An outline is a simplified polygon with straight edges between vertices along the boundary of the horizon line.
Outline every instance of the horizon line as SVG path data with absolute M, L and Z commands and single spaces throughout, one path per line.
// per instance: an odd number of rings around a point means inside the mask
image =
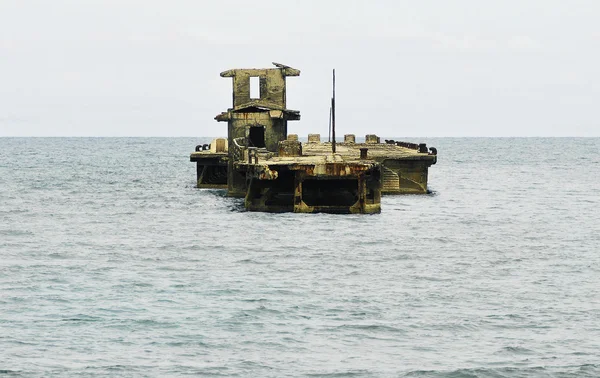
M 123 136 L 107 135 L 90 135 L 86 136 L 84 135 L 0 135 L 0 138 L 214 138 L 228 138 L 225 136 L 188 136 L 184 135 L 180 136 L 163 136 L 151 135 L 147 136 L 141 135 L 127 135 Z M 390 138 L 399 138 L 397 137 L 406 138 L 600 138 L 600 135 L 596 136 L 566 135 L 568 136 L 545 136 L 541 135 L 523 136 L 472 136 L 467 135 L 465 136 L 394 136 L 378 135 L 379 137 Z M 301 139 L 307 139 L 307 137 L 298 137 Z M 357 138 L 363 138 L 358 136 L 357 136 Z

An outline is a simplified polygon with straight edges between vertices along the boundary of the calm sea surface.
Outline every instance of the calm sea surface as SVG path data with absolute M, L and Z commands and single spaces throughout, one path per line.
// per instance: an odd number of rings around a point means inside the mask
M 380 215 L 272 214 L 244 212 L 242 200 L 225 197 L 222 191 L 195 189 L 195 165 L 189 162 L 189 153 L 207 138 L 0 138 L 0 376 L 81 376 L 156 377 L 191 375 L 261 377 L 303 376 L 322 377 L 600 377 L 600 139 L 552 138 L 493 139 L 405 138 L 437 147 L 440 161 L 430 169 L 430 195 L 384 196 Z

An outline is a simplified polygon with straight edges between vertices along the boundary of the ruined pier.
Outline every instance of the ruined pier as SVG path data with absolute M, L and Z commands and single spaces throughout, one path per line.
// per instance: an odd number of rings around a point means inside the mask
M 414 194 L 427 193 L 428 168 L 437 162 L 437 151 L 425 145 L 387 140 L 382 143 L 377 135 L 366 135 L 364 143 L 357 143 L 354 134 L 346 134 L 343 142 L 321 142 L 319 134 L 310 134 L 306 143 L 299 142 L 297 134 L 288 134 L 287 122 L 301 119 L 299 111 L 286 109 L 286 76 L 299 76 L 300 71 L 277 63 L 276 68 L 264 69 L 236 69 L 222 72 L 220 76 L 233 78 L 233 107 L 215 117 L 216 121 L 228 123 L 228 137 L 215 139 L 209 144 L 199 145 L 189 158 L 197 164 L 197 187 L 227 189 L 228 196 L 245 197 L 245 207 L 251 211 L 283 212 L 376 213 L 381 211 L 380 199 L 382 194 Z M 255 92 L 251 88 L 251 83 L 255 79 L 258 87 Z

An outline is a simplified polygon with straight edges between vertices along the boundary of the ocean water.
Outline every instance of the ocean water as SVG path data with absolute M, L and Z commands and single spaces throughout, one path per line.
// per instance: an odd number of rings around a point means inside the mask
M 429 171 L 431 195 L 384 196 L 379 215 L 271 214 L 244 212 L 242 200 L 225 197 L 223 191 L 195 189 L 195 166 L 188 157 L 196 144 L 210 142 L 205 138 L 0 138 L 0 376 L 120 377 L 209 376 L 270 377 L 600 377 L 600 139 L 554 138 L 405 138 L 437 147 L 440 159 Z

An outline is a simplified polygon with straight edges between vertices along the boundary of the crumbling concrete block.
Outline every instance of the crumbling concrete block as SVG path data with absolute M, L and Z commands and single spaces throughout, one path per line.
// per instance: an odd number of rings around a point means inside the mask
M 309 134 L 308 137 L 308 143 L 320 143 L 320 134 Z
M 373 134 L 367 134 L 365 137 L 365 143 L 372 144 L 378 144 L 380 143 L 380 139 L 377 135 Z

